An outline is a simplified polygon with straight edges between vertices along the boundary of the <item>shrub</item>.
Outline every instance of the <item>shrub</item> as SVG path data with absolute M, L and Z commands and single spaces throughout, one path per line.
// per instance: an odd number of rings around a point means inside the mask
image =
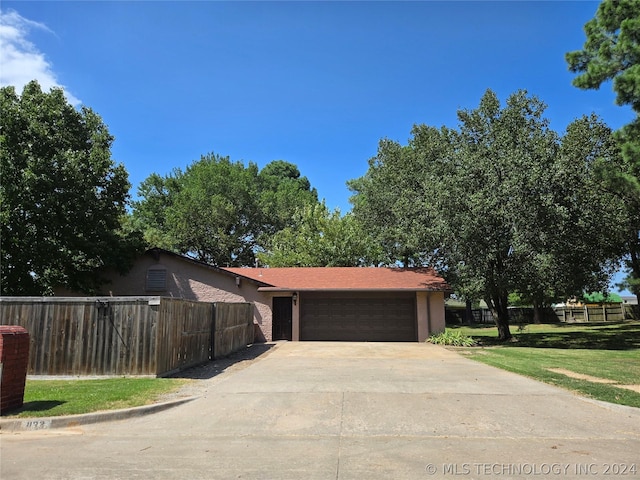
M 445 329 L 445 331 L 434 335 L 432 335 L 428 338 L 428 342 L 439 345 L 460 346 L 469 347 L 474 345 L 475 341 L 471 337 L 464 335 L 461 331 L 457 330 Z

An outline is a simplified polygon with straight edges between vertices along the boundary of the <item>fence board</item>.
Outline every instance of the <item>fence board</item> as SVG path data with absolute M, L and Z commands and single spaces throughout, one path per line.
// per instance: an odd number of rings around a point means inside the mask
M 219 358 L 227 355 L 245 346 L 253 341 L 254 332 L 253 321 L 253 305 L 248 303 L 240 304 L 215 303 L 215 328 L 214 332 L 213 349 L 214 357 Z
M 174 300 L 166 303 L 163 298 L 160 307 L 160 318 L 156 346 L 158 366 L 158 371 L 165 372 L 170 372 L 205 362 L 210 358 L 209 350 L 211 331 L 211 324 L 214 304 L 182 300 Z

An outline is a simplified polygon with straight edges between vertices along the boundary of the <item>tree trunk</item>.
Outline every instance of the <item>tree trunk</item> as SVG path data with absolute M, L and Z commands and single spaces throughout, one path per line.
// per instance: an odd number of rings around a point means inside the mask
M 534 301 L 533 308 L 533 320 L 534 324 L 540 324 L 541 322 L 542 310 L 542 306 L 536 301 Z
M 498 339 L 502 341 L 509 341 L 512 337 L 510 330 L 509 324 L 508 317 L 506 319 L 498 317 L 495 321 L 498 329 Z
M 473 323 L 473 319 L 472 304 L 471 300 L 466 300 L 465 305 L 465 324 L 470 325 Z
M 494 320 L 498 330 L 498 339 L 501 341 L 509 341 L 512 337 L 509 325 L 509 316 L 507 307 L 508 305 L 508 295 L 505 291 L 499 294 L 493 295 L 485 301 L 491 310 Z
M 640 301 L 640 252 L 636 252 L 632 246 L 630 253 L 630 260 L 629 264 L 631 271 L 631 277 L 637 281 L 630 283 L 629 289 Z

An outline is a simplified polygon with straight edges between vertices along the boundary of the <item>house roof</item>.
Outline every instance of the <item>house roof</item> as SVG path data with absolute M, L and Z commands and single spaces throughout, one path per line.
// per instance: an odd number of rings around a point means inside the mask
M 367 267 L 290 267 L 284 268 L 218 267 L 192 258 L 159 248 L 152 248 L 145 253 L 156 257 L 162 254 L 168 255 L 223 274 L 239 276 L 258 284 L 259 291 L 342 291 L 349 290 L 356 291 L 451 291 L 450 285 L 431 268 Z
M 307 291 L 321 290 L 326 291 L 362 290 L 379 291 L 388 290 L 403 291 L 451 291 L 449 285 L 433 269 L 423 268 L 342 267 L 291 267 L 287 268 L 221 268 L 219 269 L 264 284 L 259 290 L 264 291 L 282 291 L 286 290 Z

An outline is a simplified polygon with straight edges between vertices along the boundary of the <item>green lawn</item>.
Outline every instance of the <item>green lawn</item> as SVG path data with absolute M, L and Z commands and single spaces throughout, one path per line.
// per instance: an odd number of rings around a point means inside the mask
M 472 337 L 478 342 L 478 346 L 457 350 L 475 360 L 571 390 L 596 399 L 640 408 L 640 393 L 617 385 L 634 385 L 640 388 L 640 322 L 627 322 L 612 324 L 562 324 L 528 325 L 520 330 L 516 327 L 512 327 L 514 342 L 497 343 L 497 331 L 495 327 L 480 326 L 454 328 L 464 334 Z M 566 370 L 565 374 L 549 370 L 559 369 Z M 593 378 L 572 378 L 572 376 L 588 376 Z M 602 381 L 613 382 L 608 384 Z
M 74 380 L 27 380 L 23 408 L 18 411 L 10 412 L 9 417 L 36 417 L 78 414 L 140 406 L 153 403 L 163 394 L 176 390 L 189 381 L 182 379 L 150 378 L 108 378 L 110 379 Z

